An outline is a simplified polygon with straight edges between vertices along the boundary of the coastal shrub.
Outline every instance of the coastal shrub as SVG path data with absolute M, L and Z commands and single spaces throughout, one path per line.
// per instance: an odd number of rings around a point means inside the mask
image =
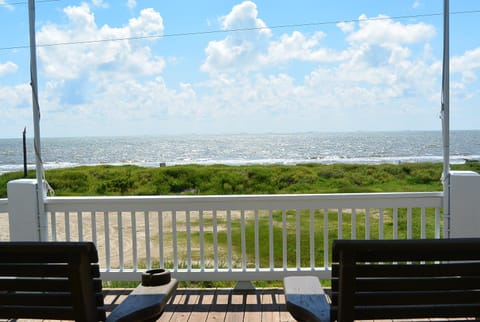
M 210 195 L 215 194 L 267 194 L 290 193 L 330 193 L 357 192 L 442 191 L 441 175 L 443 168 L 442 163 L 409 163 L 397 165 L 345 165 L 341 164 L 325 165 L 316 164 L 300 165 L 252 165 L 238 166 L 216 165 L 208 166 L 192 165 L 146 168 L 135 166 L 111 166 L 105 165 L 46 170 L 46 177 L 58 196 L 79 195 L 89 196 L 94 195 L 149 195 L 194 194 Z M 7 182 L 23 177 L 23 172 L 14 172 L 0 175 L 0 198 L 7 198 Z M 468 170 L 480 172 L 480 162 L 471 162 L 464 164 L 452 164 L 452 170 Z M 32 170 L 27 173 L 29 178 L 35 178 L 35 172 Z
M 342 178 L 344 175 L 344 171 L 343 171 L 337 167 L 329 166 L 321 166 L 319 170 L 317 172 L 318 176 L 325 179 L 335 179 Z
M 79 170 L 79 171 L 64 172 L 55 174 L 56 173 L 52 173 L 52 175 L 49 179 L 50 184 L 55 191 L 69 191 L 69 194 L 73 194 L 72 195 L 85 193 L 89 191 L 89 178 L 88 174 L 83 171 Z

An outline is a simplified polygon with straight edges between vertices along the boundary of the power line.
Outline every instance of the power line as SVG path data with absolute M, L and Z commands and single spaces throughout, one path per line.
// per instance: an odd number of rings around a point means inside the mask
M 28 2 L 24 1 L 23 2 L 19 2 L 3 3 L 0 4 L 0 7 L 5 6 L 5 7 L 9 6 L 20 5 L 28 4 Z M 36 1 L 37 4 L 41 3 L 56 2 L 63 1 L 61 0 L 40 0 Z
M 378 17 L 362 19 L 341 20 L 331 21 L 314 22 L 293 24 L 277 25 L 266 27 L 259 27 L 241 28 L 220 30 L 202 31 L 187 32 L 166 34 L 161 34 L 145 36 L 140 36 L 104 39 L 64 42 L 45 44 L 37 44 L 37 47 L 51 47 L 71 45 L 92 44 L 117 41 L 150 39 L 195 36 L 214 34 L 232 33 L 237 32 L 262 30 L 271 29 L 279 29 L 305 27 L 343 23 L 386 20 L 398 20 L 416 18 L 439 16 L 443 16 L 443 13 L 430 13 L 428 14 L 408 15 L 388 17 Z M 30 47 L 27 45 L 20 45 L 22 46 L 0 47 L 0 51 L 22 49 L 26 49 Z M 480 10 L 469 10 L 467 11 L 461 11 L 451 12 L 450 15 L 467 14 L 480 13 Z M 43 2 L 62 1 L 60 0 L 44 0 Z

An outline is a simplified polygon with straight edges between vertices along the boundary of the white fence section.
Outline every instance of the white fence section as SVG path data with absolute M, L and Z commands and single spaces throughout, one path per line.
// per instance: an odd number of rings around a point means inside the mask
M 425 193 L 381 193 L 349 194 L 200 196 L 110 197 L 54 197 L 46 199 L 49 239 L 73 241 L 82 240 L 94 241 L 98 248 L 104 280 L 138 280 L 138 272 L 148 268 L 169 268 L 178 280 L 197 281 L 228 281 L 279 280 L 288 275 L 315 274 L 322 278 L 330 278 L 329 268 L 331 243 L 336 238 L 369 239 L 441 238 L 442 232 L 442 192 Z

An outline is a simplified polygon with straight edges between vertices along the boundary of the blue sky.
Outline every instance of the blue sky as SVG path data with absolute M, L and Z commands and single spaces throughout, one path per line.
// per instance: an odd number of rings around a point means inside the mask
M 440 103 L 442 51 L 442 0 L 365 1 L 351 0 L 325 1 L 312 0 L 280 1 L 207 1 L 95 0 L 91 1 L 37 0 L 36 17 L 39 93 L 41 112 L 41 134 L 46 137 L 118 135 L 205 134 L 328 131 L 441 130 Z M 0 138 L 20 137 L 24 126 L 31 135 L 33 131 L 29 82 L 28 17 L 27 2 L 0 0 Z M 451 1 L 451 129 L 480 129 L 480 39 L 477 32 L 480 27 L 480 2 L 468 0 Z

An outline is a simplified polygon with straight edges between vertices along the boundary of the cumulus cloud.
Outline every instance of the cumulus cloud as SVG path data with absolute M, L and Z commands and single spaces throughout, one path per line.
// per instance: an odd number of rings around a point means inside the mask
M 359 17 L 359 30 L 350 34 L 347 38 L 351 44 L 368 44 L 372 45 L 389 44 L 411 44 L 430 40 L 435 34 L 435 28 L 431 25 L 426 24 L 422 22 L 411 24 L 403 24 L 400 22 L 395 22 L 387 16 L 383 15 L 379 15 L 373 18 L 369 18 L 364 14 Z
M 247 132 L 321 130 L 359 130 L 434 129 L 441 124 L 438 120 L 441 62 L 431 42 L 438 41 L 435 28 L 429 24 L 394 20 L 382 14 L 372 19 L 363 14 L 358 22 L 339 23 L 335 26 L 321 26 L 315 31 L 270 29 L 262 17 L 261 8 L 251 1 L 245 1 L 235 6 L 216 22 L 225 30 L 251 29 L 212 35 L 215 39 L 194 50 L 204 53 L 204 61 L 196 68 L 204 72 L 201 77 L 181 69 L 194 53 L 163 58 L 154 47 L 158 38 L 130 41 L 126 40 L 65 46 L 39 47 L 39 55 L 46 86 L 40 97 L 47 119 L 55 124 L 68 124 L 74 118 L 84 130 L 90 127 L 100 128 L 108 134 L 132 134 L 195 132 Z M 58 43 L 161 35 L 164 30 L 162 15 L 153 9 L 146 9 L 120 26 L 98 25 L 93 7 L 83 4 L 65 8 L 66 24 L 47 24 L 40 28 L 38 36 L 39 43 Z M 451 83 L 456 95 L 466 100 L 478 95 L 478 91 L 472 91 L 480 65 L 480 47 L 452 58 L 452 72 L 459 76 Z M 164 80 L 164 72 L 167 61 L 170 73 L 181 71 L 188 77 Z M 0 89 L 0 98 L 5 95 L 19 106 L 26 102 L 12 96 L 15 90 Z M 11 73 L 13 66 L 7 63 L 0 66 Z M 328 37 L 342 37 L 338 41 Z
M 73 43 L 69 45 L 38 47 L 39 66 L 46 82 L 45 91 L 41 97 L 42 109 L 55 118 L 54 122 L 62 122 L 61 117 L 67 115 L 79 121 L 84 120 L 85 124 L 98 124 L 102 120 L 114 118 L 119 119 L 152 115 L 159 103 L 167 99 L 161 95 L 175 96 L 175 91 L 167 93 L 161 76 L 166 64 L 165 59 L 152 51 L 151 47 L 158 39 L 157 37 L 133 40 L 128 39 L 162 35 L 164 30 L 163 20 L 160 13 L 150 8 L 142 9 L 138 16 L 132 18 L 122 26 L 98 25 L 91 7 L 86 2 L 78 6 L 69 6 L 64 9 L 66 20 L 65 24 L 48 23 L 41 27 L 37 34 L 38 43 L 44 44 Z
M 258 18 L 258 12 L 257 7 L 255 3 L 251 1 L 245 1 L 238 5 L 234 6 L 232 10 L 229 14 L 225 16 L 220 19 L 222 26 L 223 30 L 238 29 L 260 29 L 257 31 L 261 34 L 271 35 L 270 29 L 268 29 L 266 24 L 262 20 Z
M 359 22 L 338 23 L 337 27 L 344 33 L 347 46 L 339 50 L 327 46 L 323 43 L 328 33 L 322 30 L 312 34 L 296 31 L 275 36 L 271 34 L 260 42 L 252 34 L 248 41 L 233 41 L 230 35 L 221 40 L 210 42 L 205 51 L 206 55 L 203 71 L 220 71 L 225 73 L 211 74 L 211 87 L 222 87 L 221 91 L 215 92 L 214 99 L 208 105 L 218 113 L 231 113 L 237 120 L 248 115 L 270 117 L 268 122 L 273 122 L 278 115 L 288 115 L 293 118 L 301 117 L 304 121 L 316 119 L 321 116 L 343 122 L 341 118 L 365 121 L 365 126 L 376 126 L 372 120 L 381 115 L 387 115 L 384 129 L 398 129 L 400 120 L 409 120 L 413 110 L 420 114 L 433 111 L 426 107 L 434 106 L 438 99 L 440 70 L 438 62 L 433 56 L 429 43 L 435 35 L 435 27 L 424 23 L 410 23 L 396 22 L 383 14 L 371 19 L 362 14 Z M 294 62 L 307 63 L 311 71 L 306 73 L 303 79 L 291 71 L 268 75 L 272 68 L 277 68 L 281 65 Z M 230 12 L 228 21 L 249 21 L 250 27 L 260 17 L 259 13 L 239 15 L 237 9 Z M 248 63 L 242 59 L 243 52 L 248 52 Z M 422 127 L 420 121 L 408 121 L 413 125 Z M 329 121 L 322 129 L 333 130 Z M 232 19 L 238 14 L 242 19 Z M 263 72 L 267 67 L 269 72 Z
M 452 68 L 452 72 L 457 72 L 462 74 L 464 80 L 469 83 L 475 81 L 477 77 L 475 71 L 480 69 L 480 47 L 475 49 L 466 51 L 463 55 L 453 57 L 451 61 Z
M 270 42 L 267 54 L 260 57 L 260 62 L 264 64 L 271 64 L 284 63 L 292 60 L 318 62 L 326 62 L 339 61 L 343 59 L 343 55 L 331 49 L 321 46 L 321 41 L 325 36 L 325 32 L 318 32 L 309 37 L 302 33 L 295 30 L 291 35 L 283 34 L 278 41 L 274 41 Z
M 223 40 L 209 42 L 207 48 L 205 49 L 206 59 L 201 68 L 204 71 L 211 73 L 223 72 L 238 68 L 240 63 L 243 69 L 249 70 L 252 66 L 251 62 L 255 61 L 259 50 L 265 46 L 269 37 L 271 36 L 271 31 L 266 25 L 264 21 L 258 17 L 258 10 L 256 4 L 251 1 L 245 1 L 238 5 L 234 6 L 231 12 L 227 15 L 221 18 L 220 22 L 223 30 L 227 30 L 250 29 L 251 30 L 239 31 L 233 32 Z
M 152 54 L 149 46 L 142 46 L 144 42 L 139 41 L 117 40 L 134 37 L 142 37 L 162 34 L 164 29 L 163 20 L 160 14 L 152 9 L 145 9 L 140 12 L 140 16 L 129 20 L 127 25 L 120 27 L 115 27 L 104 25 L 100 27 L 96 24 L 95 17 L 88 4 L 84 3 L 82 5 L 66 7 L 64 11 L 68 21 L 65 25 L 47 24 L 40 29 L 37 38 L 39 43 L 51 44 L 62 43 L 80 43 L 77 44 L 47 47 L 39 47 L 39 57 L 42 62 L 45 74 L 50 77 L 61 79 L 73 79 L 94 73 L 101 72 L 105 73 L 114 72 L 124 76 L 133 75 L 150 75 L 159 73 L 163 70 L 165 63 L 163 58 Z M 82 43 L 87 41 L 94 41 L 94 43 Z
M 338 24 L 337 22 L 337 27 L 341 29 L 344 33 L 348 33 L 353 31 L 355 27 L 355 22 L 339 22 Z
M 18 68 L 17 64 L 14 63 L 10 61 L 9 61 L 5 63 L 4 64 L 0 63 L 0 76 L 16 72 Z

